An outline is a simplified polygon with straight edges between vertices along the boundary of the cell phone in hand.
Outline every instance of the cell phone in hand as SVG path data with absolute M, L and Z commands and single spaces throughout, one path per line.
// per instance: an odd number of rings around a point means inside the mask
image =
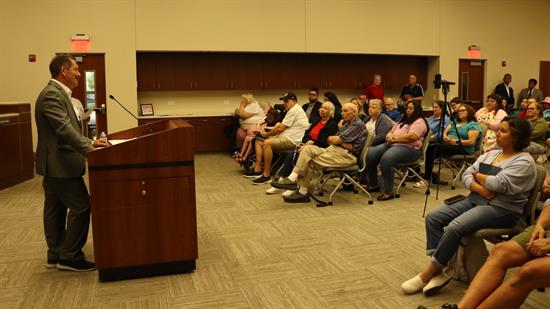
M 466 198 L 465 197 L 465 196 L 460 194 L 446 199 L 445 198 L 444 202 L 446 205 L 450 205 L 460 201 Z

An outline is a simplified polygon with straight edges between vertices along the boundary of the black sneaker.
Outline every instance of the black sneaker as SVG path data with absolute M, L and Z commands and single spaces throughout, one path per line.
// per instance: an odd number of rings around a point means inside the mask
M 71 261 L 65 260 L 60 259 L 58 263 L 57 264 L 57 269 L 62 270 L 74 271 L 79 272 L 92 271 L 96 269 L 96 264 L 92 262 L 87 261 L 84 259 L 75 261 Z
M 270 176 L 266 176 L 262 174 L 261 176 L 257 178 L 252 181 L 252 184 L 257 185 L 259 185 L 271 183 L 271 178 Z
M 252 169 L 248 171 L 246 171 L 243 175 L 243 177 L 248 178 L 258 178 L 256 177 L 261 176 L 264 174 L 261 172 L 256 172 Z
M 59 262 L 59 258 L 48 258 L 45 267 L 49 269 L 53 269 L 57 267 L 57 263 Z

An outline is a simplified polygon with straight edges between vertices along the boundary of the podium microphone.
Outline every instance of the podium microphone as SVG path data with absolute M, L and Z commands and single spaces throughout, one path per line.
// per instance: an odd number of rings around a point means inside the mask
M 137 120 L 139 119 L 131 112 L 122 105 L 113 95 L 109 95 L 109 98 L 113 100 L 119 105 L 129 114 L 134 118 Z

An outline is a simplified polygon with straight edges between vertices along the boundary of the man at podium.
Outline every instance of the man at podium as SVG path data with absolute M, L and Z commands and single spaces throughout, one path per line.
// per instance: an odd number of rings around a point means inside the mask
M 107 140 L 101 139 L 92 141 L 82 135 L 81 123 L 78 119 L 71 102 L 72 89 L 78 86 L 80 75 L 76 59 L 66 55 L 58 55 L 52 59 L 49 68 L 52 78 L 38 96 L 35 107 L 35 117 L 38 133 L 38 143 L 36 153 L 36 172 L 43 177 L 43 187 L 45 196 L 44 207 L 44 229 L 46 241 L 48 246 L 46 267 L 75 271 L 89 271 L 95 269 L 95 264 L 86 260 L 82 251 L 87 239 L 90 217 L 90 201 L 88 192 L 82 177 L 85 172 L 85 155 L 96 147 L 102 147 L 107 145 Z

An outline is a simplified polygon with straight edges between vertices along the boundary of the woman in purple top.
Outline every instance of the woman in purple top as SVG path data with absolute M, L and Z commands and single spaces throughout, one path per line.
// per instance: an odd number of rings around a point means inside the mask
M 423 140 L 428 131 L 428 127 L 426 121 L 423 117 L 422 106 L 418 103 L 411 101 L 406 104 L 404 116 L 399 123 L 395 125 L 386 137 L 386 143 L 370 148 L 367 155 L 369 183 L 367 190 L 373 192 L 381 190 L 377 183 L 377 168 L 379 164 L 382 173 L 383 185 L 383 194 L 377 197 L 382 201 L 392 199 L 394 196 L 393 192 L 394 176 L 394 166 L 399 163 L 403 163 L 414 162 L 420 157 Z

